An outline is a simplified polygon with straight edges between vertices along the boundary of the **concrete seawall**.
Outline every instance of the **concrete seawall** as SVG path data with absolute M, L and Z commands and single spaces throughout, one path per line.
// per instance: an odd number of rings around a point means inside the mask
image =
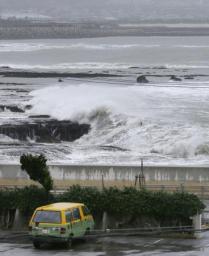
M 140 166 L 114 166 L 92 165 L 49 165 L 49 169 L 55 184 L 55 189 L 63 190 L 74 184 L 78 184 L 82 186 L 94 186 L 98 187 L 107 186 L 116 186 L 120 187 L 127 186 L 135 186 L 135 177 L 140 174 Z M 209 193 L 209 167 L 190 167 L 180 166 L 176 167 L 168 166 L 144 166 L 144 174 L 147 187 L 154 190 L 164 189 L 169 190 L 174 190 L 183 188 L 189 191 L 200 193 Z M 21 170 L 19 165 L 13 165 L 10 164 L 6 165 L 0 165 L 0 187 L 11 187 L 13 186 L 20 187 L 31 184 L 31 182 L 26 173 Z

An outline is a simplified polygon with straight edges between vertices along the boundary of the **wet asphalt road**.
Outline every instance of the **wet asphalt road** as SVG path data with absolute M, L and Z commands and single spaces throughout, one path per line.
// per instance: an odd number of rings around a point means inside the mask
M 152 255 L 159 256 L 157 255 L 181 256 L 185 255 L 194 256 L 204 256 L 209 255 L 209 232 L 204 233 L 202 238 L 198 239 L 178 239 L 160 238 L 156 238 L 128 237 L 116 237 L 108 238 L 92 239 L 86 242 L 78 241 L 74 243 L 72 249 L 68 250 L 63 248 L 51 247 L 45 248 L 41 250 L 35 250 L 32 245 L 27 238 L 20 240 L 20 242 L 18 238 L 13 238 L 8 241 L 0 241 L 0 255 L 3 256 L 31 256 L 35 255 L 54 256 L 52 255 L 61 256 L 68 256 L 72 255 L 81 256 L 100 256 L 104 255 L 109 256 L 136 256 L 138 255 L 143 256 Z

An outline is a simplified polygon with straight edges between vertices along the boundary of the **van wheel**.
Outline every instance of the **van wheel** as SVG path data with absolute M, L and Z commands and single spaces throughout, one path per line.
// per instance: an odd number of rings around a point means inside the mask
M 36 241 L 33 241 L 33 245 L 35 249 L 40 249 L 41 247 L 41 246 L 40 242 Z
M 72 246 L 72 238 L 69 238 L 67 242 L 65 244 L 66 249 L 70 249 Z

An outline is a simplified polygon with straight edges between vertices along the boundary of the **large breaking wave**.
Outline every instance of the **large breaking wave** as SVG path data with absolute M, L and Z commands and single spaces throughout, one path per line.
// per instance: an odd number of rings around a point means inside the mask
M 33 114 L 48 114 L 55 118 L 62 119 L 68 119 L 90 123 L 92 128 L 90 133 L 72 144 L 74 148 L 71 155 L 73 161 L 84 162 L 92 161 L 99 162 L 120 162 L 133 163 L 138 162 L 141 157 L 145 158 L 149 161 L 160 161 L 164 162 L 173 160 L 182 162 L 187 161 L 206 161 L 209 154 L 209 89 L 191 89 L 143 87 L 134 85 L 132 86 L 111 86 L 99 84 L 82 84 L 76 85 L 62 84 L 62 86 L 56 85 L 32 92 L 33 98 L 30 103 L 34 107 L 29 111 Z

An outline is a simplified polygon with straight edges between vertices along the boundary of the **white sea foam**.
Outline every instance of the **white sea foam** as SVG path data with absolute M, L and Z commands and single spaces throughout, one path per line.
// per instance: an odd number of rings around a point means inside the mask
M 50 47 L 44 44 L 38 43 L 0 43 L 0 52 L 23 52 L 34 51 L 47 49 L 49 48 L 50 50 Z
M 128 49 L 152 48 L 162 48 L 160 47 L 169 48 L 198 48 L 206 49 L 209 48 L 209 46 L 208 45 L 182 44 L 172 44 L 166 45 L 154 43 L 127 43 L 125 42 L 120 44 L 112 43 L 104 43 L 98 42 L 97 44 L 93 43 L 87 43 L 89 42 L 84 43 L 73 41 L 68 41 L 67 43 L 63 41 L 56 42 L 56 39 L 54 42 L 50 42 L 50 40 L 46 41 L 47 42 L 37 40 L 32 42 L 28 41 L 12 42 L 0 42 L 0 52 L 25 52 L 47 50 L 63 50 L 61 49 L 68 50 L 101 50 L 99 51 L 111 50 L 115 51 L 119 50 Z
M 99 69 L 114 69 L 123 70 L 131 67 L 148 68 L 190 69 L 208 69 L 209 65 L 208 44 L 207 46 L 208 37 L 201 38 L 191 37 L 142 37 L 110 37 L 106 38 L 82 39 L 31 40 L 0 41 L 0 66 L 10 66 L 11 68 L 28 69 L 62 70 L 83 69 L 88 69 L 92 70 Z
M 8 42 L 6 43 L 0 43 L 0 52 L 21 52 L 36 51 L 45 50 L 66 49 L 76 49 L 97 50 L 116 50 L 132 48 L 153 48 L 160 47 L 160 45 L 156 44 L 102 44 L 97 43 L 99 44 L 78 43 L 67 43 L 69 44 L 61 43 L 41 43 L 37 42 L 32 43 L 28 42 L 28 43 L 24 42 L 14 43 L 13 42 L 9 43 Z
M 203 65 L 200 63 L 196 64 L 198 65 L 186 64 L 166 64 L 162 66 L 162 67 L 170 69 L 207 69 L 209 68 L 209 64 L 205 65 Z
M 0 134 L 0 143 L 18 143 L 18 140 L 14 139 L 12 139 L 12 138 L 5 135 Z
M 131 64 L 119 63 L 114 63 L 96 62 L 78 62 L 74 63 L 61 63 L 49 65 L 36 65 L 20 64 L 2 63 L 0 66 L 1 67 L 8 67 L 14 69 L 33 70 L 66 70 L 64 71 L 75 69 L 103 69 L 101 70 L 108 69 L 127 69 L 131 67 L 132 66 Z
M 187 44 L 189 45 L 175 45 L 172 47 L 183 48 L 209 48 L 209 45 L 191 45 Z
M 133 86 L 126 87 L 88 84 L 72 85 L 65 84 L 61 86 L 57 85 L 32 92 L 33 98 L 30 103 L 33 107 L 29 114 L 47 114 L 59 119 L 70 119 L 76 121 L 90 123 L 92 128 L 90 133 L 74 143 L 74 151 L 70 156 L 76 161 L 91 159 L 113 160 L 117 155 L 125 159 L 129 155 L 129 162 L 141 156 L 145 157 L 171 159 L 204 159 L 205 155 L 209 155 L 209 89 L 196 89 L 160 88 Z M 114 153 L 114 158 L 111 152 L 102 151 L 97 148 L 104 145 L 117 147 L 128 150 L 127 152 Z
M 5 63 L 5 62 L 0 64 L 0 68 L 3 67 L 8 67 L 13 69 L 34 70 L 54 70 L 58 71 L 79 70 L 120 70 L 128 69 L 134 66 L 134 67 L 146 69 L 178 69 L 207 69 L 209 68 L 209 64 L 207 65 L 208 64 L 201 65 L 203 64 L 193 65 L 183 64 L 179 64 L 151 65 L 150 66 L 130 63 L 118 63 L 96 62 L 78 62 L 60 63 L 48 65 L 43 65 L 25 64 L 21 64 Z

